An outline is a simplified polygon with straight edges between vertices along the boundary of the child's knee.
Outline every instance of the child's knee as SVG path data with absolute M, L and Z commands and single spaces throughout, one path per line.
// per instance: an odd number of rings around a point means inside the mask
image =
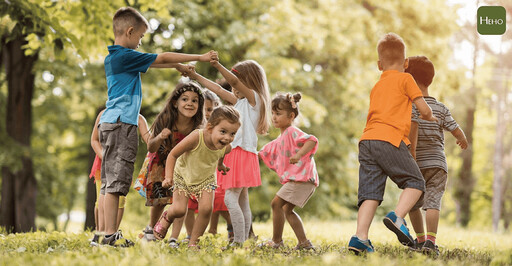
M 295 206 L 291 204 L 284 204 L 282 208 L 286 215 L 287 214 L 292 214 Z

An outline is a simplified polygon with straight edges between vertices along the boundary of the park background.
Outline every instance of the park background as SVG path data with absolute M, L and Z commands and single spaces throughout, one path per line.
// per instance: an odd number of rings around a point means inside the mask
M 403 38 L 407 46 L 407 56 L 426 55 L 434 64 L 437 72 L 429 92 L 448 107 L 468 138 L 471 147 L 462 152 L 448 132 L 445 147 L 449 169 L 448 187 L 443 200 L 441 224 L 464 228 L 510 233 L 512 214 L 512 160 L 511 99 L 512 55 L 510 30 L 500 36 L 480 36 L 476 30 L 476 9 L 482 5 L 500 5 L 506 8 L 509 30 L 512 11 L 511 1 L 414 0 L 408 1 L 380 0 L 311 0 L 255 1 L 223 0 L 193 1 L 129 0 L 97 1 L 1 0 L 0 5 L 0 158 L 1 176 L 0 225 L 19 233 L 33 230 L 78 232 L 93 227 L 94 184 L 88 177 L 94 155 L 90 145 L 90 136 L 96 115 L 107 99 L 103 60 L 107 53 L 107 46 L 113 43 L 112 16 L 119 7 L 129 5 L 141 11 L 151 24 L 151 32 L 144 37 L 139 51 L 157 53 L 169 51 L 201 54 L 213 49 L 219 52 L 221 63 L 228 67 L 241 60 L 254 59 L 265 68 L 272 96 L 278 91 L 303 93 L 297 126 L 319 138 L 319 148 L 315 157 L 321 182 L 313 197 L 299 213 L 306 222 L 325 220 L 344 222 L 356 220 L 358 176 L 357 143 L 365 125 L 370 91 L 380 75 L 377 66 L 376 43 L 386 32 L 395 32 Z M 150 125 L 181 77 L 176 70 L 152 69 L 142 75 L 143 101 L 141 111 Z M 262 186 L 250 190 L 251 206 L 256 222 L 270 219 L 270 202 L 280 185 L 277 176 L 262 165 Z M 149 211 L 141 197 L 132 189 L 128 197 L 123 224 L 142 229 L 147 222 Z M 396 204 L 400 191 L 389 181 L 386 196 L 376 216 L 382 216 Z M 221 77 L 208 63 L 197 63 L 196 70 L 211 80 Z M 140 141 L 134 176 L 138 173 L 146 152 L 146 146 Z M 259 147 L 278 136 L 278 130 L 272 129 L 269 135 L 260 137 Z

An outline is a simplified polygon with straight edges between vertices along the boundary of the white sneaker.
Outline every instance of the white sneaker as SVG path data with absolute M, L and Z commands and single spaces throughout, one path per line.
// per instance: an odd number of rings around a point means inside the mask
M 172 237 L 169 241 L 169 247 L 174 248 L 179 248 L 179 242 L 178 244 L 177 239 L 173 238 Z
M 154 235 L 153 230 L 150 226 L 146 226 L 146 227 L 147 228 L 143 229 L 143 233 L 142 240 L 149 241 L 156 241 L 156 239 Z

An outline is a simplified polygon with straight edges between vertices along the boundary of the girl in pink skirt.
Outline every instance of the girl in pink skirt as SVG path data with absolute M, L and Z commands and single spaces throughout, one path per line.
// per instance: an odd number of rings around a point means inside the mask
M 229 211 L 234 233 L 234 241 L 231 246 L 240 246 L 248 238 L 252 220 L 247 188 L 261 186 L 261 181 L 257 150 L 258 134 L 267 134 L 270 124 L 268 112 L 270 100 L 268 84 L 264 70 L 255 60 L 247 60 L 235 64 L 230 71 L 218 62 L 218 57 L 216 52 L 210 62 L 217 69 L 232 87 L 232 92 L 226 90 L 216 83 L 205 78 L 193 71 L 187 74 L 190 78 L 195 79 L 204 86 L 212 91 L 225 101 L 233 105 L 240 113 L 242 124 L 232 143 L 233 150 L 225 157 L 224 162 L 231 170 L 224 176 L 218 174 L 220 187 L 226 190 L 225 197 L 225 203 Z
M 298 244 L 295 249 L 314 249 L 312 243 L 307 239 L 302 221 L 298 214 L 294 210 L 295 206 L 303 207 L 312 195 L 319 183 L 319 179 L 315 162 L 313 156 L 318 148 L 318 141 L 316 137 L 305 133 L 298 128 L 292 125 L 293 121 L 299 115 L 298 107 L 298 103 L 301 98 L 300 92 L 293 95 L 289 94 L 278 94 L 272 101 L 272 121 L 275 127 L 281 129 L 281 136 L 265 145 L 259 153 L 260 157 L 269 168 L 277 173 L 283 185 L 272 201 L 273 235 L 272 240 L 262 245 L 278 248 L 284 245 L 282 237 L 285 218 L 289 223 L 293 230 L 298 240 Z

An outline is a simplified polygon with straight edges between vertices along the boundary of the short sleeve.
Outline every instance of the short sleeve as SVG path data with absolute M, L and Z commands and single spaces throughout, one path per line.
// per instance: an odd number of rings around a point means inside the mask
M 125 72 L 140 72 L 145 73 L 153 62 L 156 60 L 157 54 L 146 53 L 142 53 L 131 49 L 127 49 L 122 58 L 123 66 Z
M 442 125 L 443 129 L 451 132 L 452 131 L 458 128 L 459 126 L 452 116 L 451 113 L 448 108 L 444 107 L 444 120 Z
M 412 106 L 411 121 L 414 122 L 419 123 L 420 118 L 420 114 L 414 103 L 413 102 Z
M 404 84 L 404 88 L 405 94 L 409 97 L 411 101 L 414 101 L 416 98 L 421 97 L 423 96 L 421 91 L 414 80 L 414 78 L 409 74 L 407 72 L 405 77 Z
M 310 140 L 315 142 L 315 146 L 314 147 L 307 155 L 311 156 L 311 155 L 315 154 L 318 148 L 318 139 L 313 135 L 307 134 L 298 129 L 295 129 L 291 134 L 292 138 L 295 143 L 296 147 L 301 148 L 302 148 L 305 143 Z

